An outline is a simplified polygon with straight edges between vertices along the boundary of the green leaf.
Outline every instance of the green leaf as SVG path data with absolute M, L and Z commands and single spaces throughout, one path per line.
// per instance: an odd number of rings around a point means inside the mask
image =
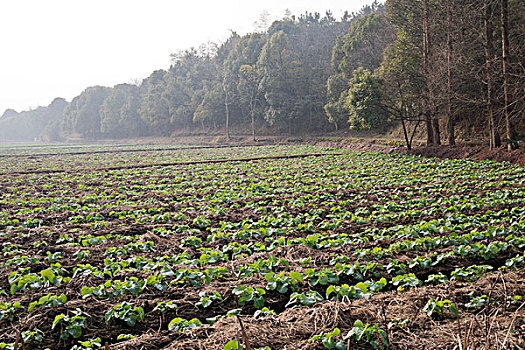
M 67 316 L 63 314 L 58 314 L 60 315 L 56 315 L 54 320 L 52 324 L 52 328 L 53 330 L 56 326 L 58 324 Z
M 68 329 L 69 335 L 70 333 L 72 337 L 73 335 L 73 338 L 79 338 L 82 334 L 82 329 L 79 327 L 72 327 Z
M 291 272 L 290 271 L 289 277 L 297 281 L 302 282 L 304 281 L 303 276 L 300 272 L 295 271 Z
M 264 278 L 269 282 L 271 282 L 275 280 L 275 273 L 271 272 L 269 272 L 265 274 Z
M 28 307 L 28 312 L 32 312 L 34 309 L 38 304 L 38 302 L 36 301 L 32 302 L 31 302 Z
M 240 308 L 236 308 L 238 309 L 233 309 L 227 312 L 227 317 L 229 317 L 240 314 L 243 310 Z
M 277 290 L 279 293 L 283 294 L 287 293 L 288 289 L 288 283 L 284 283 L 278 287 Z
M 55 281 L 56 275 L 49 269 L 44 269 L 46 270 L 42 270 L 40 273 L 43 278 L 52 283 L 53 283 L 54 279 Z
M 335 349 L 338 350 L 347 350 L 347 345 L 344 341 L 340 340 L 335 344 Z
M 237 350 L 239 349 L 239 345 L 237 340 L 231 340 L 224 346 L 223 350 Z
M 67 302 L 67 298 L 65 294 L 61 294 L 58 298 L 59 301 L 63 304 Z
M 327 288 L 326 293 L 326 297 L 328 300 L 329 296 L 333 293 L 336 293 L 337 295 L 337 293 L 334 286 L 332 285 L 331 285 Z
M 258 309 L 262 309 L 264 305 L 264 298 L 262 297 L 258 297 L 254 299 L 254 306 Z
M 355 286 L 355 287 L 360 289 L 363 293 L 367 293 L 368 288 L 367 285 L 362 282 L 358 282 Z

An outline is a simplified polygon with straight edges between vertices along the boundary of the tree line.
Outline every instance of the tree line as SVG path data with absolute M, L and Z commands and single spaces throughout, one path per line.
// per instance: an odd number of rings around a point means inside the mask
M 418 128 L 424 128 L 428 145 L 455 144 L 457 130 L 483 133 L 493 149 L 505 143 L 510 149 L 523 137 L 525 105 L 525 3 L 521 0 L 387 0 L 385 4 L 375 2 L 356 13 L 346 13 L 338 20 L 328 11 L 322 16 L 318 13 L 306 13 L 298 17 L 289 15 L 271 24 L 267 29 L 241 36 L 234 32 L 220 45 L 212 43 L 173 54 L 170 69 L 156 71 L 138 84 L 120 84 L 111 88 L 98 86 L 88 88 L 64 107 L 61 118 L 52 118 L 45 129 L 46 137 L 50 139 L 77 134 L 89 139 L 138 137 L 152 135 L 167 136 L 179 131 L 221 131 L 228 140 L 233 130 L 250 130 L 253 140 L 261 131 L 291 134 L 325 133 L 333 130 L 360 129 L 382 130 L 399 124 L 409 149 Z M 20 116 L 11 113 L 0 118 L 1 129 Z

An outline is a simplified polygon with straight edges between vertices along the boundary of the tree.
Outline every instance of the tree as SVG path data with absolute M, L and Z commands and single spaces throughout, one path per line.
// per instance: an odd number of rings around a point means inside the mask
M 492 23 L 491 19 L 493 10 L 492 0 L 485 0 L 484 4 L 485 26 L 485 58 L 486 78 L 487 92 L 486 99 L 490 138 L 490 148 L 493 149 L 500 146 L 500 140 L 495 119 L 493 90 L 494 88 L 494 80 L 493 63 L 495 59 L 493 31 Z
M 502 63 L 503 86 L 504 102 L 504 113 L 506 130 L 506 134 L 508 149 L 509 151 L 515 148 L 514 137 L 514 131 L 511 125 L 509 107 L 510 102 L 509 99 L 509 59 L 509 42 L 508 19 L 508 0 L 501 0 L 500 9 L 501 7 L 501 27 L 502 57 L 501 55 Z
M 423 110 L 421 111 L 425 117 L 427 136 L 427 145 L 440 144 L 440 132 L 438 114 L 440 108 L 437 89 L 440 83 L 440 77 L 438 67 L 435 61 L 437 48 L 439 46 L 437 42 L 440 32 L 436 27 L 436 19 L 438 18 L 435 0 L 423 0 L 419 1 L 411 0 L 388 0 L 386 3 L 388 17 L 396 29 L 398 41 L 403 41 L 402 45 L 396 45 L 397 48 L 402 48 L 406 50 L 413 51 L 413 56 L 419 61 L 416 66 L 418 69 L 410 73 L 417 72 L 418 80 L 423 82 L 422 89 L 422 101 L 418 104 Z M 403 61 L 397 61 L 402 65 Z M 405 53 L 404 57 L 409 57 Z
M 79 96 L 74 98 L 64 111 L 64 120 L 65 130 L 68 132 L 73 132 L 82 134 L 85 138 L 95 138 L 100 137 L 101 127 L 100 121 L 101 121 L 100 109 L 104 101 L 111 93 L 111 89 L 106 87 L 98 86 L 85 89 Z
M 146 134 L 147 124 L 140 118 L 139 111 L 141 106 L 140 93 L 140 89 L 138 86 L 129 84 L 119 84 L 112 89 L 111 93 L 104 101 L 101 107 L 101 132 L 110 137 L 126 137 L 141 136 Z
M 243 101 L 243 102 L 248 104 L 251 118 L 251 124 L 252 140 L 256 142 L 255 129 L 255 118 L 256 110 L 260 102 L 259 96 L 261 91 L 261 75 L 255 64 L 251 65 L 245 64 L 240 67 L 239 72 L 240 80 L 238 85 L 239 95 Z
M 228 72 L 228 79 L 236 91 L 232 91 L 232 95 L 236 96 L 237 104 L 242 112 L 251 116 L 251 128 L 252 138 L 255 142 L 255 126 L 256 112 L 261 103 L 261 72 L 256 65 L 266 40 L 265 36 L 259 33 L 253 33 L 240 38 L 230 52 L 224 63 L 225 72 Z
M 236 91 L 236 87 L 238 83 L 238 63 L 236 62 L 234 49 L 241 38 L 234 32 L 225 44 L 221 48 L 224 53 L 218 57 L 220 65 L 222 62 L 222 84 L 225 113 L 226 139 L 230 141 L 230 107 L 235 99 Z
M 345 105 L 346 108 L 349 112 L 349 123 L 351 129 L 378 129 L 385 126 L 388 122 L 388 112 L 382 105 L 383 101 L 382 88 L 382 83 L 380 79 L 369 71 L 363 68 L 358 68 L 354 73 L 349 85 L 350 85 Z
M 13 117 L 19 114 L 18 112 L 12 109 L 6 109 L 0 118 L 8 118 Z
M 172 130 L 168 102 L 164 96 L 167 86 L 165 78 L 167 74 L 167 72 L 163 70 L 157 70 L 150 75 L 143 83 L 145 91 L 142 96 L 142 100 L 139 112 L 140 117 L 150 126 L 155 134 L 165 136 L 170 134 Z
M 385 50 L 385 58 L 377 72 L 383 83 L 383 100 L 382 104 L 385 110 L 390 114 L 390 118 L 400 121 L 407 148 L 411 150 L 413 139 L 418 127 L 423 120 L 424 108 L 421 106 L 422 100 L 420 95 L 424 85 L 424 81 L 420 74 L 420 58 L 416 52 L 410 49 L 411 45 L 403 37 L 404 33 L 402 31 L 395 42 Z M 409 130 L 412 125 L 412 131 Z
M 303 77 L 304 73 L 300 62 L 292 57 L 288 36 L 281 30 L 273 35 L 263 48 L 257 64 L 261 69 L 262 75 L 261 84 L 268 107 L 265 116 L 265 120 L 271 125 L 277 124 L 282 128 L 287 127 L 289 133 L 292 133 L 294 122 L 300 113 L 300 108 L 302 105 L 300 89 L 304 87 L 301 81 Z
M 452 48 L 452 8 L 453 4 L 451 3 L 455 0 L 446 0 L 447 42 L 447 90 L 446 94 L 447 104 L 447 125 L 448 141 L 449 145 L 455 145 L 455 136 L 454 132 L 455 122 L 452 110 Z
M 371 13 L 362 17 L 358 17 L 353 20 L 347 33 L 343 36 L 339 37 L 332 51 L 331 65 L 334 72 L 328 79 L 327 84 L 327 102 L 324 107 L 329 122 L 335 125 L 336 130 L 343 125 L 348 126 L 348 111 L 345 106 L 345 102 L 348 97 L 349 82 L 352 78 L 353 73 L 361 67 L 372 72 L 379 67 L 383 59 L 383 55 L 385 48 L 395 40 L 395 34 L 394 29 L 383 15 L 373 13 L 373 11 L 379 11 L 384 8 L 380 5 L 378 8 L 370 9 Z
M 330 123 L 334 125 L 336 132 L 342 125 L 348 126 L 348 113 L 344 105 L 344 101 L 347 99 L 348 87 L 348 82 L 340 72 L 329 76 L 327 83 L 327 103 L 324 105 L 324 109 Z

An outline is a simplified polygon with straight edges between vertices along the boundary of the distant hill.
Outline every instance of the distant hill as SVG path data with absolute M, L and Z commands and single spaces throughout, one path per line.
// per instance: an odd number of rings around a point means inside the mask
M 49 141 L 50 135 L 45 132 L 55 128 L 51 127 L 62 119 L 64 109 L 69 104 L 64 98 L 55 98 L 48 107 L 39 107 L 33 110 L 25 111 L 19 113 L 11 109 L 6 110 L 0 118 L 0 142 L 13 141 L 21 142 L 47 139 Z

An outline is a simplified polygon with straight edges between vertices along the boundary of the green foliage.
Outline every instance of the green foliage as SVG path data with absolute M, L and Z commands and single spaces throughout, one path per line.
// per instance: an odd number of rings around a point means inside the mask
M 70 314 L 73 315 L 60 314 L 56 316 L 52 324 L 51 330 L 54 330 L 58 326 L 60 326 L 60 339 L 67 340 L 70 336 L 74 338 L 79 338 L 82 334 L 83 329 L 87 328 L 86 322 L 88 315 L 78 308 Z
M 188 237 L 181 239 L 181 243 L 183 246 L 194 247 L 198 247 L 202 245 L 202 239 L 199 238 L 195 236 L 188 236 Z
M 295 271 L 286 276 L 283 272 L 279 274 L 275 274 L 274 272 L 270 272 L 266 273 L 264 277 L 267 282 L 268 280 L 267 289 L 270 290 L 275 290 L 282 294 L 287 293 L 289 289 L 295 292 L 299 288 L 298 283 L 303 282 L 303 277 L 301 273 Z
M 449 281 L 448 277 L 440 272 L 436 273 L 438 274 L 430 274 L 425 282 L 426 283 L 438 284 L 445 283 Z
M 79 96 L 74 98 L 64 111 L 64 128 L 67 133 L 79 133 L 84 135 L 85 137 L 90 138 L 98 136 L 100 132 L 100 109 L 104 101 L 110 95 L 110 89 L 105 87 L 96 86 L 85 89 Z
M 457 306 L 453 302 L 449 300 L 445 300 L 430 298 L 426 305 L 424 306 L 423 310 L 428 316 L 436 318 L 444 316 L 444 310 L 448 310 L 453 317 L 457 318 L 459 313 Z
M 131 334 L 120 334 L 117 336 L 117 340 L 130 340 L 135 338 L 135 336 Z
M 35 308 L 40 308 L 58 306 L 63 304 L 67 302 L 67 298 L 65 294 L 60 294 L 59 296 L 52 294 L 48 294 L 39 298 L 39 300 L 30 303 L 28 308 L 28 312 L 32 312 Z
M 98 338 L 92 338 L 86 341 L 81 341 L 77 342 L 80 344 L 72 346 L 71 350 L 92 350 L 97 349 L 102 347 L 102 341 L 100 337 L 96 337 Z
M 376 324 L 375 325 L 365 324 L 360 320 L 356 320 L 353 327 L 346 336 L 345 339 L 350 339 L 355 342 L 359 344 L 367 344 L 374 349 L 389 349 L 389 342 L 387 333 Z
M 395 276 L 392 280 L 392 285 L 397 286 L 397 290 L 400 291 L 406 290 L 406 289 L 419 286 L 422 284 L 422 281 L 417 278 L 413 273 L 408 273 L 410 274 L 405 274 L 397 276 Z
M 68 104 L 66 100 L 62 98 L 55 98 L 47 107 L 41 107 L 18 113 L 12 110 L 6 110 L 0 119 L 0 139 L 8 141 L 28 141 L 32 142 L 36 139 L 42 139 L 46 141 L 56 141 L 60 140 L 59 130 L 58 126 L 63 118 L 63 112 Z
M 168 135 L 171 130 L 170 116 L 168 102 L 164 97 L 164 93 L 167 89 L 166 77 L 167 73 L 162 70 L 157 70 L 151 74 L 145 83 L 145 87 L 148 91 L 143 95 L 141 105 L 138 111 L 141 119 L 148 123 L 152 130 L 159 135 Z
M 13 321 L 15 314 L 19 311 L 23 310 L 23 307 L 20 302 L 6 302 L 2 301 L 1 303 L 0 301 L 0 323 L 4 320 Z
M 276 315 L 275 311 L 270 309 L 266 307 L 261 308 L 263 309 L 257 310 L 255 311 L 254 316 L 256 318 L 262 318 L 270 316 Z
M 167 328 L 171 331 L 182 332 L 182 331 L 187 329 L 189 330 L 197 328 L 202 326 L 202 324 L 200 320 L 196 318 L 194 318 L 190 320 L 186 320 L 178 317 L 171 320 Z
M 262 309 L 264 305 L 264 299 L 263 295 L 267 292 L 262 288 L 256 288 L 240 285 L 235 287 L 232 291 L 234 295 L 238 296 L 238 304 L 242 306 L 247 302 L 253 301 L 255 308 Z
M 220 301 L 224 300 L 223 299 L 220 293 L 215 291 L 211 293 L 205 292 L 207 291 L 203 291 L 199 293 L 200 299 L 200 301 L 195 305 L 200 307 L 205 308 L 209 307 L 215 300 Z
M 386 278 L 382 278 L 376 282 L 371 281 L 359 282 L 356 285 L 350 286 L 348 284 L 344 284 L 340 286 L 332 285 L 329 286 L 326 291 L 326 298 L 328 299 L 333 294 L 336 301 L 341 301 L 345 298 L 349 299 L 358 298 L 368 298 L 375 292 L 382 290 L 387 284 Z
M 348 31 L 345 35 L 338 38 L 332 52 L 331 64 L 335 72 L 327 79 L 327 91 L 328 103 L 324 106 L 329 122 L 334 124 L 336 128 L 349 126 L 354 129 L 373 128 L 381 126 L 381 122 L 386 120 L 385 112 L 378 107 L 383 100 L 377 78 L 367 77 L 368 81 L 363 81 L 363 72 L 372 72 L 379 67 L 383 59 L 383 51 L 395 39 L 394 30 L 383 15 L 371 13 L 353 20 Z M 365 101 L 358 100 L 364 97 Z M 375 111 L 380 114 L 375 116 Z
M 488 302 L 490 298 L 486 295 L 482 295 L 477 297 L 473 297 L 471 294 L 471 300 L 467 303 L 465 305 L 466 308 L 471 309 L 480 309 L 484 307 Z
M 349 111 L 349 123 L 351 129 L 376 129 L 385 125 L 388 121 L 389 115 L 382 106 L 382 81 L 365 69 L 359 68 L 353 72 L 353 76 L 349 83 L 349 87 L 348 94 L 346 98 L 344 106 Z
M 124 302 L 122 304 L 118 304 L 114 306 L 111 310 L 105 313 L 105 321 L 107 325 L 112 318 L 122 321 L 126 322 L 129 327 L 133 327 L 139 322 L 144 321 L 144 311 L 142 307 L 134 306 L 132 303 Z
M 288 307 L 299 305 L 299 304 L 307 306 L 311 306 L 317 303 L 318 302 L 325 300 L 324 299 L 318 292 L 314 291 L 310 291 L 303 293 L 299 293 L 295 292 L 291 294 L 289 302 L 285 305 Z
M 44 332 L 37 328 L 36 329 L 24 331 L 20 334 L 26 346 L 39 348 L 40 343 L 44 340 L 45 336 Z M 14 343 L 10 343 L 0 342 L 0 349 L 15 350 Z
M 347 350 L 346 343 L 342 340 L 337 340 L 337 339 L 341 332 L 339 328 L 335 328 L 333 331 L 325 333 L 318 334 L 314 336 L 308 340 L 309 343 L 316 342 L 321 342 L 326 349 Z
M 266 101 L 269 106 L 264 117 L 267 122 L 271 125 L 277 125 L 281 127 L 290 129 L 302 111 L 297 108 L 302 105 L 299 93 L 304 86 L 301 81 L 304 73 L 301 63 L 293 56 L 289 39 L 287 34 L 282 30 L 273 34 L 263 47 L 257 63 L 261 70 L 262 74 L 261 85 Z
M 477 280 L 485 273 L 493 269 L 493 267 L 489 265 L 473 265 L 468 267 L 462 268 L 456 268 L 451 274 L 451 279 L 454 280 L 469 281 L 473 282 Z
M 138 152 L 120 152 L 114 156 L 93 154 L 55 157 L 52 165 L 41 162 L 41 168 L 69 166 L 99 157 L 93 165 L 141 164 L 174 157 L 186 162 L 196 155 L 202 160 L 327 152 L 324 156 L 213 164 L 196 164 L 101 171 L 15 176 L 5 175 L 0 219 L 3 259 L 0 264 L 6 278 L 4 288 L 11 283 L 21 290 L 9 295 L 1 291 L 4 303 L 0 307 L 3 329 L 29 318 L 62 312 L 72 319 L 74 314 L 62 310 L 83 301 L 90 310 L 100 304 L 149 299 L 147 320 L 161 320 L 165 329 L 171 319 L 192 310 L 210 323 L 241 312 L 257 318 L 275 318 L 275 311 L 293 307 L 315 307 L 325 299 L 343 301 L 373 296 L 388 289 L 418 287 L 421 277 L 431 274 L 426 283 L 446 282 L 448 277 L 437 272 L 459 267 L 450 278 L 470 278 L 491 269 L 471 266 L 472 261 L 503 262 L 525 248 L 523 215 L 522 170 L 520 166 L 467 160 L 435 160 L 401 154 L 345 151 L 295 146 L 268 146 L 147 152 L 147 147 L 137 146 Z M 60 332 L 66 331 L 70 347 L 91 336 L 93 326 L 88 318 L 89 331 L 81 327 L 82 336 L 76 340 L 66 330 L 66 322 L 59 322 L 41 344 L 57 347 Z M 178 239 L 197 236 L 203 240 L 201 245 L 165 250 L 164 240 Z M 454 317 L 444 300 L 439 299 L 424 312 L 432 312 L 431 318 Z M 513 313 L 524 300 L 510 296 L 492 301 Z M 66 263 L 59 257 L 89 247 L 93 253 L 86 259 Z M 409 325 L 403 320 L 385 320 L 384 328 L 400 334 Z M 1 156 L 0 163 L 12 171 L 20 171 L 30 165 Z M 460 304 L 474 312 L 485 300 L 479 293 Z M 81 295 L 60 295 L 70 274 Z M 59 242 L 49 254 L 44 246 L 34 247 L 34 241 Z M 31 222 L 28 218 L 42 219 L 41 227 L 35 230 L 21 227 Z M 126 328 L 126 321 L 112 317 L 107 327 Z M 181 310 L 168 297 L 182 298 L 181 291 L 188 296 Z M 240 288 L 219 294 L 216 286 L 226 284 Z M 240 309 L 228 312 L 222 307 L 238 300 Z M 192 328 L 181 319 L 171 325 L 177 329 Z M 137 336 L 146 329 L 144 320 L 133 328 Z M 92 152 L 118 146 L 88 146 Z M 509 263 L 519 268 L 521 253 Z M 362 342 L 351 348 L 371 348 L 371 344 Z M 53 228 L 62 224 L 60 239 Z M 340 335 L 332 337 L 335 342 L 347 341 Z M 97 228 L 88 226 L 96 222 L 108 224 Z M 323 348 L 321 340 L 308 346 Z
M 235 350 L 239 349 L 239 342 L 236 340 L 231 340 L 227 342 L 223 348 L 223 350 Z
M 34 329 L 21 332 L 21 336 L 25 343 L 27 344 L 36 343 L 40 343 L 44 340 L 45 336 L 44 332 L 37 328 Z
M 163 314 L 171 310 L 173 310 L 177 308 L 177 305 L 172 301 L 159 301 L 161 302 L 157 302 L 157 306 L 152 310 L 154 311 L 158 311 Z

